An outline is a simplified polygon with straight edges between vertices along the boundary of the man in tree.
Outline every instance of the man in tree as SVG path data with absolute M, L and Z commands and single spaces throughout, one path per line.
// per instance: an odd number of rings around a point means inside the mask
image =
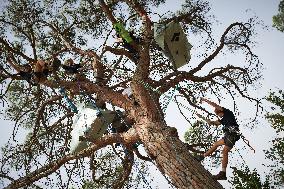
M 129 42 L 119 34 L 117 34 L 117 40 L 116 38 L 117 43 L 122 44 L 123 47 L 128 50 L 128 52 L 132 54 L 134 59 L 137 60 L 139 59 L 139 55 L 137 51 L 133 45 L 133 42 L 132 41 L 136 41 L 134 42 L 137 43 L 137 44 L 141 42 L 141 39 L 138 37 L 134 36 L 134 31 L 130 31 L 132 32 L 129 32 L 129 36 L 130 38 L 128 39 L 131 39 L 131 42 Z
M 151 17 L 157 15 L 150 8 L 157 5 L 164 12 L 163 1 L 114 1 L 110 3 L 106 0 L 73 2 L 57 1 L 17 1 L 10 1 L 1 15 L 0 24 L 0 64 L 4 67 L 0 75 L 2 87 L 9 91 L 0 97 L 10 100 L 11 105 L 7 111 L 8 117 L 15 122 L 15 128 L 20 122 L 23 127 L 31 128 L 29 140 L 14 147 L 7 146 L 1 160 L 1 165 L 0 177 L 11 181 L 7 188 L 32 187 L 42 180 L 44 187 L 51 188 L 70 187 L 71 184 L 77 184 L 78 177 L 82 181 L 90 176 L 94 182 L 102 183 L 102 188 L 127 188 L 127 182 L 134 179 L 130 179 L 134 161 L 134 155 L 143 160 L 155 162 L 161 173 L 167 176 L 176 188 L 192 188 L 221 189 L 222 187 L 203 166 L 197 163 L 178 136 L 175 128 L 167 125 L 160 101 L 162 95 L 166 93 L 177 85 L 181 86 L 178 90 L 194 108 L 198 106 L 190 100 L 199 98 L 201 94 L 213 93 L 217 95 L 223 95 L 225 89 L 234 92 L 248 99 L 258 101 L 247 95 L 249 86 L 257 82 L 261 73 L 261 64 L 250 48 L 251 38 L 253 33 L 252 24 L 236 22 L 229 25 L 215 43 L 211 35 L 211 16 L 206 14 L 210 8 L 208 3 L 200 1 L 187 1 L 181 6 L 181 10 L 173 15 L 163 16 L 159 22 L 165 26 L 174 20 L 181 23 L 186 31 L 198 35 L 205 34 L 209 36 L 205 46 L 207 51 L 198 58 L 196 65 L 191 67 L 188 71 L 177 71 L 171 66 L 170 61 L 163 53 L 154 40 Z M 67 148 L 70 141 L 74 115 L 63 100 L 64 95 L 59 92 L 61 88 L 74 94 L 74 102 L 83 100 L 81 91 L 84 90 L 84 94 L 101 98 L 103 102 L 109 103 L 127 113 L 134 123 L 128 131 L 121 133 L 113 133 L 102 136 L 95 141 L 89 140 L 92 144 L 85 150 L 76 154 L 68 154 L 66 150 L 59 154 L 57 147 L 63 145 Z M 84 61 L 84 71 L 79 69 L 80 80 L 71 79 L 64 74 L 53 74 L 49 76 L 50 80 L 41 81 L 38 87 L 22 86 L 18 80 L 24 80 L 19 77 L 11 77 L 8 73 L 14 73 L 19 72 L 16 67 L 42 59 L 46 61 L 58 56 L 62 60 L 66 60 L 71 56 Z M 126 48 L 119 48 L 113 47 L 111 37 L 114 26 L 120 20 L 139 32 L 143 42 L 139 43 L 132 41 L 133 48 L 138 52 L 140 58 L 136 60 Z M 120 143 L 127 147 L 127 154 L 122 162 L 120 156 L 116 154 L 117 163 L 112 163 L 108 170 L 98 171 L 96 152 L 102 150 L 114 150 L 107 147 L 116 143 Z M 246 64 L 241 65 L 250 65 L 243 68 L 236 65 L 219 66 L 211 63 L 214 58 L 229 49 L 244 51 Z M 127 83 L 131 83 L 132 94 L 134 99 L 139 103 L 138 107 L 121 92 Z M 147 157 L 138 154 L 132 147 L 136 142 L 141 142 Z M 89 70 L 97 73 L 96 77 L 104 78 L 101 82 L 87 78 Z M 62 184 L 61 169 L 66 169 L 68 176 L 68 182 Z M 200 74 L 209 63 L 215 67 L 205 75 Z M 126 66 L 128 74 L 118 74 L 115 69 Z M 10 57 L 14 59 L 15 69 L 7 61 Z M 83 161 L 90 161 L 89 171 L 85 168 Z M 24 173 L 13 179 L 13 171 L 20 173 Z M 190 84 L 191 88 L 183 88 L 183 84 Z M 118 174 L 109 174 L 117 170 L 123 170 Z M 48 160 L 42 165 L 39 158 Z M 88 175 L 74 174 L 88 171 Z M 104 180 L 106 174 L 110 176 L 109 181 Z M 46 185 L 45 180 L 50 180 L 50 186 Z M 134 17 L 126 18 L 127 15 L 135 15 Z M 236 76 L 244 78 L 241 81 Z M 54 179 L 55 173 L 59 178 Z M 204 87 L 209 90 L 203 91 Z
M 38 60 L 35 64 L 34 71 L 34 77 L 35 75 L 34 79 L 36 83 L 43 82 L 45 81 L 49 73 L 48 66 L 46 62 L 42 60 Z
M 66 60 L 64 65 L 61 67 L 69 74 L 76 74 L 80 71 L 78 70 L 83 66 L 80 64 L 75 64 L 73 60 L 71 59 L 67 59 L 69 60 Z
M 240 137 L 239 132 L 239 126 L 236 121 L 236 119 L 232 111 L 221 106 L 207 99 L 203 98 L 201 98 L 201 103 L 203 102 L 207 102 L 207 103 L 215 108 L 214 112 L 217 116 L 221 118 L 215 121 L 211 121 L 211 120 L 205 118 L 199 114 L 197 114 L 197 116 L 203 119 L 209 124 L 218 126 L 222 124 L 223 125 L 224 137 L 218 141 L 214 143 L 214 144 L 207 152 L 202 155 L 196 157 L 197 161 L 202 161 L 205 157 L 209 156 L 220 146 L 224 146 L 222 153 L 223 154 L 222 165 L 222 171 L 221 171 L 216 175 L 213 177 L 217 180 L 225 180 L 227 179 L 226 174 L 226 170 L 228 162 L 228 154 Z

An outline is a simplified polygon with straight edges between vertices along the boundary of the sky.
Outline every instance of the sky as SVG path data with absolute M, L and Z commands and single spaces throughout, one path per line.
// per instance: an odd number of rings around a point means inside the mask
M 257 43 L 252 49 L 254 53 L 258 55 L 260 60 L 264 66 L 262 86 L 255 90 L 251 90 L 251 95 L 256 98 L 262 98 L 267 95 L 270 89 L 277 90 L 277 88 L 284 89 L 284 78 L 283 74 L 284 66 L 283 62 L 284 58 L 284 34 L 271 27 L 272 23 L 272 16 L 276 14 L 278 8 L 279 0 L 237 0 L 216 0 L 209 2 L 211 6 L 211 14 L 215 15 L 219 22 L 213 25 L 213 34 L 216 41 L 220 38 L 226 27 L 232 23 L 246 21 L 253 16 L 258 16 L 268 28 L 268 30 L 257 27 L 258 34 L 255 39 Z M 242 122 L 241 130 L 245 136 L 256 150 L 255 154 L 247 148 L 242 150 L 245 145 L 241 140 L 237 142 L 235 149 L 230 154 L 230 160 L 228 168 L 228 176 L 232 176 L 230 166 L 239 166 L 239 162 L 245 161 L 251 169 L 256 168 L 263 178 L 265 174 L 269 171 L 263 164 L 271 163 L 265 159 L 263 149 L 269 149 L 271 140 L 275 137 L 275 132 L 269 127 L 269 123 L 260 116 L 258 117 L 260 122 L 255 129 L 251 130 L 244 126 L 254 115 L 255 108 L 253 103 L 249 103 L 242 98 L 238 98 L 237 103 L 239 107 L 240 114 L 237 119 Z M 183 141 L 184 132 L 189 128 L 188 124 L 178 111 L 177 107 L 172 101 L 167 108 L 166 117 L 167 124 L 177 128 L 180 137 Z M 13 124 L 5 119 L 0 113 L 0 125 L 1 129 L 0 136 L 0 147 L 7 142 L 12 133 Z M 229 54 L 219 56 L 210 63 L 214 67 L 222 64 L 243 65 L 241 57 Z M 157 179 L 152 183 L 153 187 L 157 186 L 162 189 L 171 188 L 155 168 L 152 166 L 151 171 L 153 176 Z M 174 11 L 178 9 L 183 1 L 169 0 L 164 5 L 156 11 L 161 12 L 169 10 Z M 193 46 L 192 53 L 192 58 L 188 66 L 192 64 L 197 61 L 198 41 L 195 36 L 188 36 L 189 40 Z M 220 103 L 223 106 L 232 110 L 233 106 L 231 99 L 226 99 Z M 226 189 L 231 188 L 231 185 L 226 181 L 219 181 Z M 19 140 L 23 139 L 26 131 L 20 130 L 21 134 Z M 209 170 L 213 174 L 217 174 L 220 168 Z M 212 111 L 209 106 L 202 105 L 207 109 Z M 188 70 L 187 65 L 180 70 Z M 209 96 L 208 99 L 217 100 Z M 264 103 L 266 108 L 268 103 Z M 244 158 L 241 160 L 240 154 Z
M 275 90 L 284 88 L 284 77 L 282 73 L 284 69 L 283 59 L 284 57 L 284 34 L 271 27 L 272 25 L 272 16 L 277 13 L 279 1 L 275 0 L 265 1 L 267 0 L 252 0 L 248 1 L 244 0 L 237 1 L 229 0 L 220 0 L 216 1 L 210 1 L 211 7 L 211 14 L 215 15 L 219 23 L 213 25 L 213 30 L 214 38 L 217 42 L 227 26 L 234 22 L 241 22 L 247 21 L 251 16 L 256 16 L 267 26 L 268 30 L 257 27 L 258 34 L 255 39 L 257 43 L 255 47 L 251 49 L 257 55 L 264 66 L 263 79 L 261 82 L 262 86 L 255 91 L 251 91 L 251 95 L 256 98 L 262 98 L 268 94 L 270 89 Z M 269 123 L 260 116 L 257 118 L 260 122 L 255 129 L 251 130 L 244 126 L 240 128 L 244 135 L 256 150 L 255 154 L 246 147 L 246 150 L 242 150 L 245 145 L 243 141 L 239 140 L 229 156 L 229 163 L 227 173 L 229 177 L 232 175 L 232 171 L 229 167 L 232 166 L 239 166 L 238 162 L 244 161 L 249 167 L 251 169 L 256 168 L 261 175 L 263 180 L 265 174 L 269 171 L 263 164 L 268 164 L 271 162 L 265 159 L 264 149 L 269 149 L 271 140 L 275 137 L 275 132 L 269 127 Z M 177 110 L 176 106 L 172 101 L 167 109 L 167 114 L 166 118 L 168 125 L 176 126 L 180 137 L 183 138 L 184 133 L 189 127 L 188 123 L 187 123 Z M 254 104 L 238 97 L 237 104 L 239 107 L 240 115 L 236 118 L 244 124 L 249 123 L 249 119 L 253 117 L 255 111 Z M 212 66 L 228 64 L 235 65 L 242 65 L 241 59 L 239 53 L 237 56 L 231 55 L 223 55 L 219 56 L 212 61 Z M 229 98 L 221 101 L 221 105 L 232 110 L 233 108 L 232 102 Z M 193 57 L 189 64 L 194 63 L 196 59 L 195 60 L 194 52 L 199 50 L 194 48 L 195 44 L 192 42 L 193 48 L 192 52 Z M 175 1 L 168 1 L 168 6 L 174 8 L 178 6 Z M 226 181 L 219 181 L 226 189 L 232 186 Z M 210 171 L 213 175 L 219 172 L 220 168 Z M 209 106 L 203 105 L 207 109 L 213 111 Z M 208 98 L 217 102 L 214 98 L 209 96 Z M 160 188 L 166 188 L 166 184 L 165 186 L 160 185 Z M 267 108 L 268 103 L 264 103 L 265 108 Z M 193 37 L 189 38 L 190 41 L 194 41 Z M 186 70 L 186 66 L 180 69 L 182 70 Z

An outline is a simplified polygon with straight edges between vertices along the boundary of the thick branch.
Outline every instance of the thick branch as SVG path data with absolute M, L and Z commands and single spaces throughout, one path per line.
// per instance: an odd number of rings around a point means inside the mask
M 124 160 L 123 161 L 123 169 L 124 167 L 123 171 L 117 179 L 118 180 L 114 183 L 113 188 L 118 189 L 122 188 L 124 184 L 127 180 L 128 179 L 131 172 L 134 161 L 134 156 L 133 152 L 128 150 L 128 152 L 125 156 Z

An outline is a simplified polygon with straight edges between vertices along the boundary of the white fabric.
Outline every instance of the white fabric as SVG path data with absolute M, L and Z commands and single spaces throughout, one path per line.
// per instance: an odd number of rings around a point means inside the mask
M 132 95 L 132 91 L 131 87 L 129 87 L 125 89 L 124 90 L 122 93 L 123 95 L 127 95 L 128 97 Z
M 88 107 L 88 108 L 80 106 L 79 105 L 78 109 L 80 113 L 75 117 L 73 122 L 71 134 L 70 150 L 73 152 L 78 152 L 88 147 L 87 143 L 79 141 L 79 136 L 84 136 L 84 132 L 89 128 L 92 123 L 96 118 L 97 110 L 94 110 Z
M 91 138 L 91 139 L 95 140 L 101 137 L 106 131 L 108 127 L 113 121 L 115 117 L 115 113 L 114 111 L 106 110 L 105 111 L 101 111 L 102 115 L 99 118 L 95 119 L 91 125 L 91 126 L 87 131 L 87 132 L 86 136 Z
M 98 110 L 96 110 L 92 107 L 87 105 L 80 110 L 80 113 L 74 122 L 73 127 L 72 125 L 73 129 L 71 132 L 71 136 L 72 136 L 70 144 L 70 148 L 71 152 L 77 152 L 81 151 L 85 149 L 89 146 L 87 142 L 85 141 L 79 141 L 79 137 L 82 136 L 88 137 L 94 140 L 100 138 L 106 131 L 109 125 L 111 124 L 115 117 L 115 112 L 108 110 L 101 110 L 102 115 L 99 117 L 96 116 L 98 112 Z
M 159 24 L 154 24 L 154 36 L 155 40 L 157 43 L 163 50 L 166 56 L 172 60 L 174 64 L 173 64 L 176 70 L 177 69 L 188 63 L 191 58 L 190 51 L 192 47 L 192 46 L 188 41 L 187 37 L 184 32 L 179 22 L 172 21 L 166 25 Z

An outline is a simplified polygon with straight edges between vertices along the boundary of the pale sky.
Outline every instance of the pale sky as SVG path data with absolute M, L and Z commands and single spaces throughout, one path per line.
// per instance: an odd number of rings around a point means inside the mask
M 258 16 L 264 23 L 268 27 L 268 31 L 260 28 L 257 29 L 258 34 L 255 39 L 258 44 L 252 49 L 255 54 L 259 56 L 260 61 L 264 64 L 265 69 L 263 72 L 264 77 L 262 82 L 262 87 L 255 91 L 251 91 L 251 95 L 256 98 L 261 98 L 267 95 L 270 89 L 275 90 L 278 88 L 284 89 L 284 77 L 282 73 L 284 69 L 283 59 L 284 61 L 284 34 L 271 27 L 272 23 L 272 16 L 276 14 L 278 9 L 279 0 L 241 0 L 237 1 L 229 0 L 217 0 L 215 1 L 210 1 L 211 7 L 211 14 L 214 14 L 219 22 L 217 25 L 213 26 L 213 32 L 216 37 L 214 38 L 217 42 L 227 26 L 234 22 L 240 22 L 248 20 L 252 16 Z M 257 168 L 263 179 L 264 172 L 268 172 L 268 169 L 262 164 L 269 164 L 269 161 L 265 160 L 264 149 L 268 149 L 270 146 L 268 142 L 272 140 L 275 136 L 275 132 L 270 128 L 268 122 L 262 118 L 260 118 L 260 123 L 257 128 L 253 130 L 247 129 L 241 126 L 241 130 L 245 136 L 256 150 L 256 155 L 247 147 L 242 152 L 241 148 L 246 145 L 240 139 L 230 155 L 229 163 L 227 171 L 228 175 L 227 177 L 232 175 L 230 166 L 238 166 L 237 161 L 242 162 L 239 153 L 251 169 Z M 168 112 L 167 121 L 169 125 L 178 127 L 179 136 L 183 138 L 184 133 L 189 126 L 188 124 L 176 109 L 176 105 L 172 102 L 167 110 Z M 246 100 L 240 98 L 236 101 L 239 106 L 240 115 L 237 119 L 245 124 L 249 122 L 248 119 L 253 117 L 255 111 L 254 104 L 250 103 Z M 236 65 L 242 65 L 243 62 L 239 62 L 241 58 L 232 55 L 221 55 L 212 61 L 212 67 L 215 66 L 227 64 Z M 233 105 L 230 98 L 220 104 L 228 109 L 233 109 Z M 226 189 L 232 187 L 227 181 L 219 181 Z M 174 1 L 169 1 L 171 7 L 179 6 Z M 219 172 L 220 168 L 210 171 L 213 175 Z M 203 107 L 207 108 L 212 111 L 213 109 L 205 105 Z M 194 56 L 190 63 L 195 61 Z M 192 46 L 196 46 L 193 42 Z M 166 188 L 161 186 L 160 188 Z
M 258 28 L 258 34 L 256 37 L 257 45 L 252 49 L 254 53 L 258 55 L 265 68 L 263 72 L 264 77 L 262 83 L 262 87 L 254 91 L 250 91 L 254 98 L 261 98 L 267 95 L 270 89 L 275 90 L 278 88 L 284 89 L 284 78 L 283 74 L 284 66 L 283 62 L 284 58 L 284 34 L 271 27 L 272 23 L 272 16 L 277 13 L 279 0 L 228 0 L 215 0 L 210 2 L 211 6 L 211 14 L 215 15 L 219 23 L 213 26 L 214 39 L 218 41 L 227 26 L 234 22 L 240 22 L 248 20 L 252 16 L 257 16 L 268 26 L 268 30 Z M 260 118 L 260 123 L 256 129 L 252 130 L 245 128 L 241 125 L 241 129 L 250 142 L 256 149 L 256 155 L 246 147 L 246 150 L 240 150 L 245 145 L 241 140 L 237 142 L 235 149 L 230 155 L 231 160 L 228 167 L 228 176 L 232 176 L 230 166 L 237 166 L 241 160 L 237 150 L 239 150 L 245 161 L 251 169 L 256 168 L 263 178 L 264 173 L 269 171 L 261 164 L 269 164 L 269 161 L 265 160 L 263 150 L 270 147 L 269 141 L 272 140 L 275 135 L 274 131 L 270 128 L 268 123 L 262 118 Z M 178 130 L 180 138 L 183 140 L 184 132 L 188 129 L 189 125 L 179 113 L 175 103 L 170 103 L 167 109 L 167 115 L 166 120 L 169 126 L 175 126 Z M 253 103 L 246 103 L 248 102 L 240 97 L 237 102 L 241 113 L 238 119 L 243 123 L 247 123 L 248 119 L 252 117 L 255 110 Z M 10 122 L 6 121 L 2 114 L 0 116 L 1 129 L 0 136 L 0 146 L 6 143 L 11 135 L 13 126 Z M 227 55 L 218 57 L 209 64 L 214 64 L 214 67 L 223 64 L 242 65 L 243 62 L 239 62 L 241 58 L 229 54 Z M 166 182 L 161 175 L 157 176 L 159 173 L 154 167 L 151 171 L 155 180 L 151 185 L 155 188 L 157 185 L 159 189 L 164 189 L 171 188 Z M 159 13 L 169 10 L 173 11 L 180 7 L 182 1 L 168 0 L 166 4 L 159 9 Z M 197 60 L 196 55 L 201 49 L 195 48 L 198 45 L 194 36 L 189 36 L 189 39 L 193 46 L 192 53 L 192 59 L 189 64 L 193 64 Z M 228 109 L 233 109 L 231 100 L 229 99 L 220 104 Z M 231 187 L 227 180 L 219 182 L 227 189 Z M 211 174 L 216 174 L 221 168 L 210 170 Z M 187 70 L 186 66 L 181 70 Z M 24 137 L 24 134 L 19 135 Z M 204 105 L 205 108 L 209 107 Z M 26 133 L 21 130 L 20 132 Z

